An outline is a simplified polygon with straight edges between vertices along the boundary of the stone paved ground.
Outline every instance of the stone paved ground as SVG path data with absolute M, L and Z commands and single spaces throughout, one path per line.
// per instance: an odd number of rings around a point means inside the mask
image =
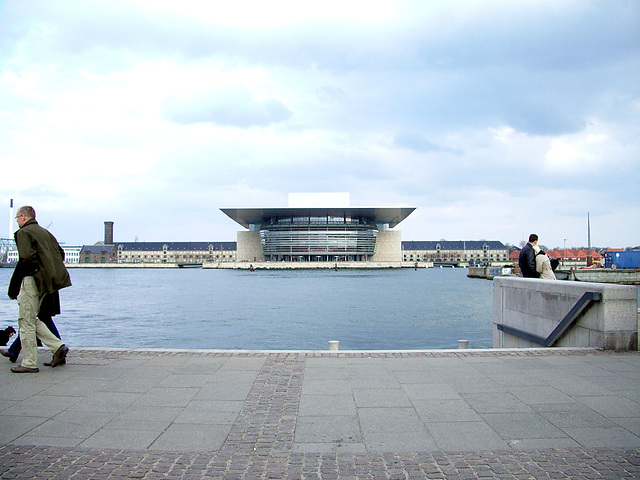
M 62 447 L 8 443 L 0 447 L 0 479 L 92 480 L 139 479 L 221 479 L 230 480 L 253 479 L 477 479 L 487 478 L 518 479 L 596 479 L 640 478 L 640 448 L 636 446 L 610 448 L 582 447 L 519 450 L 512 449 L 461 451 L 418 451 L 377 453 L 352 451 L 328 452 L 298 451 L 294 449 L 296 425 L 307 359 L 329 357 L 337 358 L 422 358 L 506 355 L 518 356 L 609 355 L 596 352 L 579 353 L 557 350 L 551 351 L 504 353 L 481 352 L 465 353 L 353 353 L 327 354 L 323 353 L 263 354 L 264 362 L 228 435 L 217 451 L 172 451 Z M 90 351 L 74 352 L 86 364 L 107 365 L 114 357 L 147 358 L 149 352 Z M 196 354 L 208 356 L 229 356 L 224 353 Z M 71 356 L 67 368 L 74 368 Z
M 117 450 L 105 451 L 86 449 L 22 446 L 5 446 L 0 449 L 1 479 L 80 479 L 87 480 L 110 479 L 222 479 L 226 480 L 255 479 L 474 479 L 490 478 L 511 479 L 640 479 L 640 451 L 636 449 L 564 449 L 524 451 L 427 452 L 375 454 L 344 454 L 280 453 L 268 456 L 249 452 L 222 453 L 170 453 Z

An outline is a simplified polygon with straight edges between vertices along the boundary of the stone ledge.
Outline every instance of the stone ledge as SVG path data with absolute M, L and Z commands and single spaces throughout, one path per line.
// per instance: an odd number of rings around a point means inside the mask
M 485 357 L 587 355 L 610 355 L 623 354 L 640 355 L 640 351 L 620 352 L 606 351 L 596 348 L 565 348 L 561 347 L 539 348 L 487 349 L 424 350 L 400 350 L 396 351 L 378 350 L 309 351 L 299 350 L 231 350 L 177 349 L 137 349 L 90 347 L 70 347 L 69 360 L 74 357 L 87 358 L 102 358 L 106 356 L 128 357 L 141 356 L 157 357 L 162 356 L 184 356 L 227 357 L 234 356 L 238 357 L 299 356 L 310 358 L 326 357 L 371 358 L 431 357 Z M 43 353 L 47 353 L 48 349 L 40 349 Z

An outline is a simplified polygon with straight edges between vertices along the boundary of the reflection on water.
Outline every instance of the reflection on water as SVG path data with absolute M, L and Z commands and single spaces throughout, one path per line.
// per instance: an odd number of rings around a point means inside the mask
M 55 319 L 65 342 L 72 346 L 139 348 L 270 349 L 327 349 L 328 340 L 340 340 L 340 349 L 399 349 L 456 348 L 458 339 L 469 339 L 471 348 L 486 348 L 492 345 L 492 281 L 467 278 L 465 269 L 337 270 L 264 270 L 254 271 L 183 269 L 71 269 L 73 287 L 61 291 L 62 314 Z M 1 323 L 16 325 L 17 305 L 5 296 L 0 302 Z M 11 269 L 0 269 L 0 281 L 7 286 Z

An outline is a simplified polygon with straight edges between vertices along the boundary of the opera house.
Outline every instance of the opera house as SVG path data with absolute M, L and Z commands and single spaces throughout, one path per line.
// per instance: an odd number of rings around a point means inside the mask
M 215 268 L 251 268 L 256 262 L 255 268 L 327 268 L 326 263 L 345 268 L 394 268 L 404 266 L 426 267 L 438 264 L 448 266 L 509 263 L 509 250 L 502 242 L 485 240 L 475 241 L 402 241 L 400 231 L 394 229 L 414 211 L 416 207 L 354 207 L 349 205 L 349 195 L 345 193 L 319 194 L 289 194 L 289 206 L 274 208 L 220 208 L 222 212 L 241 226 L 243 230 L 237 232 L 237 241 L 188 241 L 114 242 L 114 221 L 105 221 L 105 239 L 92 245 L 63 246 L 67 264 L 99 264 L 125 266 L 163 266 Z M 4 259 L 13 265 L 17 260 L 17 250 L 9 249 Z
M 393 229 L 414 211 L 416 207 L 349 207 L 349 195 L 345 193 L 333 194 L 289 194 L 289 206 L 284 208 L 221 208 L 222 212 L 247 230 L 237 232 L 237 245 L 236 262 L 244 262 L 401 262 L 402 258 L 401 232 Z

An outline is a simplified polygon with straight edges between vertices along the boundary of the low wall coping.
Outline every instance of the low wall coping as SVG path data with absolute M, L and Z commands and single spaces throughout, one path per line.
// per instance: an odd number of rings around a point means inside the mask
M 496 326 L 500 324 L 530 333 L 532 335 L 545 338 L 554 330 L 585 292 L 598 292 L 602 299 L 591 304 L 558 340 L 556 345 L 566 347 L 591 347 L 618 350 L 638 349 L 638 291 L 636 286 L 586 282 L 531 279 L 519 277 L 495 277 L 494 282 L 494 348 L 519 348 L 536 346 L 535 343 L 501 331 Z

